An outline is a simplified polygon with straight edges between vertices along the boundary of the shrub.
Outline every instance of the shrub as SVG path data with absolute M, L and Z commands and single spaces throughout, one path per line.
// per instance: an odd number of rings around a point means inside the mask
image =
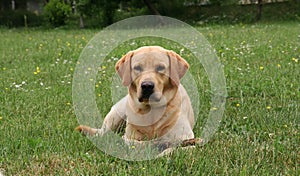
M 71 13 L 71 6 L 65 3 L 61 0 L 50 0 L 50 2 L 46 4 L 46 5 L 44 8 L 44 14 L 46 19 L 49 23 L 55 27 L 60 26 L 65 24 L 67 19 Z
M 6 11 L 0 11 L 0 26 L 13 27 L 29 27 L 38 26 L 42 25 L 42 17 L 35 14 L 35 13 L 24 10 L 8 10 Z M 26 21 L 25 19 L 26 17 Z

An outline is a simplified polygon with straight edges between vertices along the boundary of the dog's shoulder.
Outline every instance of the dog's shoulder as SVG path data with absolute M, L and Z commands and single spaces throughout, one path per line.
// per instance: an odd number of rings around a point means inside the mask
M 117 114 L 121 117 L 127 116 L 126 115 L 126 107 L 128 99 L 128 96 L 130 95 L 127 95 L 124 97 L 115 104 L 113 105 L 111 109 L 116 112 L 117 112 Z

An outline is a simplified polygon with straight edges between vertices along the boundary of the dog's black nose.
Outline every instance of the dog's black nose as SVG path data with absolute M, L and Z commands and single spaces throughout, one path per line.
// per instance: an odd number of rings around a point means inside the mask
M 152 81 L 145 81 L 141 83 L 141 95 L 139 99 L 140 102 L 147 101 L 149 101 L 150 96 L 154 93 L 154 89 L 155 85 Z
M 143 91 L 152 91 L 154 88 L 154 83 L 150 81 L 146 81 L 141 83 L 141 87 Z

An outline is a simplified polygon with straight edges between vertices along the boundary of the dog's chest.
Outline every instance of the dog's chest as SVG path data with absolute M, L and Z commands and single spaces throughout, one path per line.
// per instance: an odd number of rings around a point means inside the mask
M 165 107 L 162 108 L 158 108 L 149 110 L 147 113 L 140 114 L 136 112 L 140 111 L 137 108 L 137 111 L 129 110 L 126 112 L 127 116 L 127 120 L 126 135 L 129 139 L 142 140 L 147 140 L 152 139 L 163 136 L 165 134 L 173 127 L 177 120 L 177 118 L 179 114 L 180 113 L 173 109 L 175 108 Z M 142 111 L 145 112 L 147 111 Z

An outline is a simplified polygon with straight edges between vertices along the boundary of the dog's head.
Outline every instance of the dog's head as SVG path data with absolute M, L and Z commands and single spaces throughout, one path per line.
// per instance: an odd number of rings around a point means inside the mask
M 175 94 L 180 83 L 180 79 L 184 76 L 189 67 L 188 63 L 180 56 L 173 51 L 167 50 L 161 47 L 157 46 L 145 46 L 133 51 L 129 52 L 120 59 L 116 64 L 116 70 L 122 80 L 124 86 L 129 86 L 129 92 L 132 97 L 137 99 L 140 103 L 159 102 L 163 96 L 172 97 L 172 95 L 167 96 L 167 94 Z

